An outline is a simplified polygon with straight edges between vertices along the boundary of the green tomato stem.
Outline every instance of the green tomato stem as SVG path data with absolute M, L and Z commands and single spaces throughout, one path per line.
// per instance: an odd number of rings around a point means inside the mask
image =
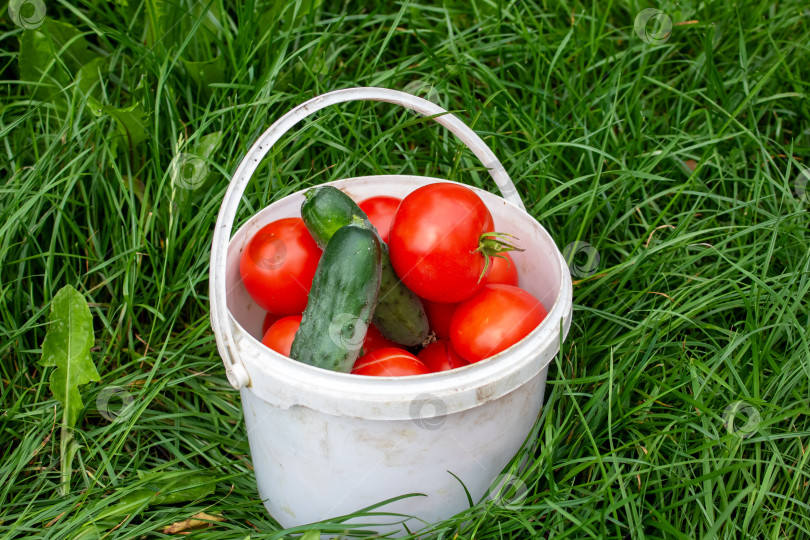
M 478 248 L 475 250 L 481 253 L 485 259 L 485 265 L 478 279 L 478 283 L 483 279 L 490 267 L 492 257 L 496 257 L 505 258 L 500 254 L 512 251 L 516 251 L 521 252 L 525 250 L 518 247 L 507 239 L 513 239 L 518 240 L 515 236 L 508 233 L 491 232 L 487 232 L 480 235 Z

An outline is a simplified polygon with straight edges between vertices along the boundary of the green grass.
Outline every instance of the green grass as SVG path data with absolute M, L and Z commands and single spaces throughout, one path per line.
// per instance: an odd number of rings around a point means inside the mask
M 795 188 L 810 156 L 810 15 L 805 2 L 664 2 L 658 6 L 676 23 L 668 40 L 647 44 L 633 32 L 633 19 L 646 3 L 478 0 L 437 5 L 364 3 L 365 7 L 305 1 L 274 12 L 272 4 L 130 0 L 127 7 L 82 0 L 47 3 L 48 17 L 79 29 L 72 41 L 54 30 L 39 34 L 12 24 L 3 6 L 0 222 L 0 538 L 73 538 L 101 511 L 142 485 L 135 471 L 209 471 L 216 481 L 214 493 L 185 504 L 155 504 L 106 517 L 97 524 L 108 538 L 161 537 L 163 527 L 199 512 L 220 513 L 227 519 L 194 538 L 279 538 L 287 534 L 266 514 L 257 494 L 237 393 L 227 384 L 208 318 L 208 264 L 213 225 L 230 176 L 251 143 L 269 124 L 298 103 L 325 91 L 353 86 L 434 87 L 441 104 L 474 126 L 503 162 L 531 213 L 548 229 L 561 249 L 575 241 L 588 243 L 600 253 L 598 269 L 575 276 L 573 326 L 560 354 L 551 367 L 537 445 L 522 476 L 529 496 L 513 509 L 484 502 L 439 525 L 427 538 L 810 538 L 810 218 L 810 196 Z M 473 156 L 434 124 L 390 105 L 361 103 L 325 110 L 275 147 L 252 181 L 241 208 L 242 221 L 272 201 L 310 185 L 355 175 L 402 173 L 444 177 L 495 189 Z M 81 388 L 84 407 L 75 431 L 78 450 L 69 494 L 59 495 L 59 406 L 48 389 L 49 372 L 38 366 L 52 296 L 67 283 L 85 294 L 94 317 L 96 342 L 92 353 L 102 381 Z M 178 152 L 207 156 L 205 184 L 190 191 L 171 182 L 170 163 Z M 97 410 L 97 396 L 118 386 L 134 397 L 131 413 L 112 423 Z M 744 437 L 724 426 L 724 410 L 738 400 L 748 403 L 760 416 L 756 429 Z M 30 38 L 42 46 L 21 62 L 20 43 Z M 302 528 L 341 530 L 337 523 Z M 201 138 L 221 131 L 221 142 Z

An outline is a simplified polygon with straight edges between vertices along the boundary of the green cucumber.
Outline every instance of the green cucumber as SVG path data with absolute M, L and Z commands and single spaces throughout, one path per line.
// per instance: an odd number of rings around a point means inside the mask
M 380 241 L 382 248 L 382 279 L 376 307 L 373 314 L 373 323 L 387 339 L 406 346 L 414 346 L 423 342 L 428 336 L 429 328 L 427 317 L 420 299 L 402 283 L 395 273 L 391 264 L 386 243 Z M 359 218 L 374 230 L 366 215 L 352 199 L 342 191 L 331 186 L 320 186 L 304 192 L 305 199 L 301 211 L 304 223 L 318 245 L 325 246 L 334 232 L 354 219 Z
M 326 246 L 318 265 L 302 320 L 291 347 L 290 358 L 318 367 L 340 372 L 350 372 L 360 352 L 372 312 L 379 294 L 381 277 L 381 250 L 379 238 L 373 228 L 358 219 L 336 231 Z

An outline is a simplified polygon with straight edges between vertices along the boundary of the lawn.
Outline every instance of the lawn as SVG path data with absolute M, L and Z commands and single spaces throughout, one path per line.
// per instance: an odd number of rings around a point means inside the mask
M 438 102 L 473 127 L 503 162 L 527 208 L 571 259 L 575 306 L 570 334 L 550 368 L 536 444 L 527 447 L 506 472 L 518 475 L 526 490 L 509 500 L 481 500 L 468 510 L 421 533 L 429 538 L 810 538 L 810 99 L 810 12 L 805 1 L 618 2 L 455 0 L 443 4 L 375 2 L 262 2 L 119 0 L 115 2 L 13 0 L 2 12 L 2 62 L 0 233 L 0 538 L 177 537 L 168 527 L 202 512 L 225 520 L 195 531 L 194 538 L 282 538 L 299 531 L 341 532 L 338 520 L 285 531 L 264 511 L 256 487 L 239 399 L 226 380 L 209 320 L 208 273 L 213 225 L 230 177 L 252 142 L 275 120 L 297 104 L 329 90 L 362 85 L 403 89 Z M 326 109 L 283 138 L 262 163 L 242 200 L 240 223 L 278 198 L 318 183 L 353 176 L 400 173 L 443 177 L 496 191 L 485 169 L 443 127 L 388 104 L 355 103 Z M 63 409 L 48 385 L 52 369 L 40 364 L 53 298 L 70 284 L 89 304 L 94 340 L 89 355 L 100 379 L 81 386 L 74 428 L 62 428 Z M 527 468 L 513 466 L 528 455 Z

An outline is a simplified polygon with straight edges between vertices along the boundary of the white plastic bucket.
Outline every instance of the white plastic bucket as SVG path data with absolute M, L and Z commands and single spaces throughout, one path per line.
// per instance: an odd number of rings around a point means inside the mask
M 218 216 L 212 248 L 210 286 L 212 326 L 229 381 L 240 393 L 259 493 L 269 513 L 286 528 L 349 514 L 382 501 L 410 493 L 423 493 L 388 504 L 377 510 L 415 517 L 405 522 L 411 531 L 447 518 L 469 507 L 462 481 L 475 501 L 480 500 L 526 439 L 542 406 L 548 364 L 557 353 L 571 323 L 572 285 L 566 263 L 547 231 L 526 212 L 504 168 L 480 138 L 457 118 L 429 101 L 401 92 L 378 88 L 354 88 L 327 93 L 300 105 L 275 122 L 253 145 L 235 172 Z M 240 280 L 239 259 L 248 240 L 261 227 L 280 218 L 300 216 L 302 192 L 285 197 L 257 213 L 230 238 L 237 207 L 248 181 L 271 146 L 299 120 L 331 104 L 359 100 L 379 100 L 404 106 L 426 116 L 442 114 L 434 119 L 464 141 L 489 170 L 505 198 L 476 189 L 494 217 L 496 231 L 514 234 L 525 251 L 513 253 L 522 286 L 537 297 L 549 311 L 545 321 L 523 340 L 492 358 L 457 370 L 414 377 L 386 378 L 357 376 L 319 369 L 284 357 L 259 343 L 264 312 L 251 300 Z M 445 180 L 414 176 L 392 175 L 352 178 L 331 183 L 357 200 L 376 195 L 404 196 L 420 186 Z M 370 515 L 359 522 L 393 524 L 406 518 Z M 373 528 L 382 532 L 401 529 L 401 524 Z

